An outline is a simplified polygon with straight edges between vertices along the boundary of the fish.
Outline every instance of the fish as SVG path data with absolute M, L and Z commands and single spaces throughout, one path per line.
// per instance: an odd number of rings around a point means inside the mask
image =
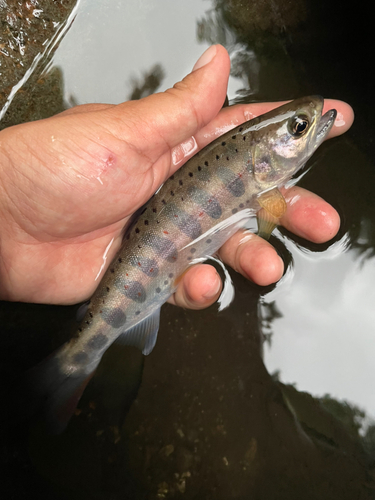
M 178 281 L 190 266 L 215 254 L 224 243 L 253 217 L 258 215 L 259 234 L 267 239 L 288 207 L 280 190 L 307 161 L 327 136 L 336 119 L 336 110 L 332 109 L 322 115 L 324 100 L 321 96 L 309 96 L 294 100 L 240 125 L 214 140 L 190 159 L 174 173 L 145 205 L 125 231 L 122 246 L 109 266 L 92 297 L 84 307 L 83 316 L 72 338 L 53 354 L 34 369 L 33 386 L 43 403 L 46 417 L 58 433 L 65 428 L 84 390 L 95 371 L 103 354 L 116 339 L 123 344 L 140 348 L 145 356 L 150 354 L 156 342 L 159 326 L 160 308 L 176 290 Z

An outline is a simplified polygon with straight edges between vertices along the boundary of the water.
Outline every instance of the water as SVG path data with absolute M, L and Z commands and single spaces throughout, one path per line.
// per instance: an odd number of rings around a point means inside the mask
M 232 102 L 284 99 L 315 93 L 347 100 L 354 108 L 357 118 L 350 133 L 326 143 L 313 158 L 313 167 L 299 183 L 324 197 L 339 211 L 342 223 L 338 236 L 326 245 L 313 245 L 280 229 L 272 240 L 287 264 L 287 272 L 277 285 L 261 289 L 231 272 L 237 294 L 230 308 L 218 314 L 216 306 L 202 312 L 182 311 L 167 305 L 163 309 L 159 340 L 153 353 L 144 362 L 138 351 L 114 346 L 107 354 L 67 431 L 59 437 L 46 436 L 39 427 L 26 428 L 16 423 L 4 437 L 3 460 L 11 491 L 7 497 L 21 499 L 35 491 L 42 498 L 98 498 L 102 499 L 153 498 L 258 499 L 375 498 L 375 399 L 373 391 L 375 350 L 374 329 L 374 214 L 373 107 L 368 70 L 362 63 L 363 49 L 374 46 L 362 24 L 354 24 L 339 2 L 329 1 L 322 7 L 300 0 L 291 9 L 282 1 L 185 2 L 132 0 L 127 2 L 82 0 L 74 23 L 52 57 L 43 59 L 48 71 L 41 84 L 30 81 L 25 108 L 36 112 L 29 118 L 46 116 L 75 103 L 116 102 L 166 89 L 190 71 L 195 61 L 210 43 L 224 43 L 231 52 L 234 70 L 228 93 Z M 14 373 L 52 351 L 64 340 L 74 319 L 75 308 L 2 304 L 0 311 L 5 342 L 2 358 L 5 386 Z M 3 123 L 10 124 L 25 114 L 15 96 Z

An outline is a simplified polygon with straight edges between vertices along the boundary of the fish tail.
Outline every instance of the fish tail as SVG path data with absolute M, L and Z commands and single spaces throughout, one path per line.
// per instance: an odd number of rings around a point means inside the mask
M 26 402 L 28 417 L 41 419 L 43 424 L 47 427 L 48 431 L 54 434 L 59 434 L 64 430 L 75 411 L 78 403 L 87 385 L 94 374 L 101 358 L 96 360 L 84 369 L 69 372 L 62 370 L 59 361 L 59 357 L 60 349 L 54 354 L 53 354 L 34 367 L 27 371 L 25 375 L 22 389 L 25 394 L 25 399 L 21 394 L 20 402 Z

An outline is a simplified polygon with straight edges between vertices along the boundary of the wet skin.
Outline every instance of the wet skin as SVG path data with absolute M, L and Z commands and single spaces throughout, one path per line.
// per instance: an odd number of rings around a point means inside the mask
M 122 229 L 133 212 L 147 201 L 163 182 L 200 149 L 227 130 L 281 104 L 277 103 L 241 105 L 220 110 L 225 98 L 230 65 L 228 54 L 222 46 L 214 46 L 205 53 L 188 76 L 166 92 L 118 105 L 97 104 L 78 106 L 47 120 L 24 124 L 0 132 L 0 215 L 2 223 L 0 254 L 0 298 L 5 300 L 67 304 L 77 303 L 90 297 L 98 284 L 95 278 L 102 265 L 108 266 L 120 245 Z M 340 223 L 338 213 L 321 198 L 295 186 L 284 194 L 289 206 L 281 222 L 287 229 L 314 242 L 326 242 L 337 233 Z M 224 261 L 239 272 L 260 285 L 270 284 L 280 279 L 283 272 L 283 263 L 271 245 L 257 236 L 235 234 L 222 248 L 220 254 Z M 193 266 L 184 276 L 170 302 L 189 308 L 206 308 L 217 299 L 221 289 L 220 277 L 210 265 Z M 352 125 L 353 115 L 351 107 L 340 101 L 326 100 L 324 110 L 335 108 L 338 112 L 336 123 L 330 133 L 330 137 L 344 133 Z

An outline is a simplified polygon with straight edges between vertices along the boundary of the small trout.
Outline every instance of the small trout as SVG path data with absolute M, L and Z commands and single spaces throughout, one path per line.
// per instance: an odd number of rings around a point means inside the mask
M 193 157 L 168 180 L 143 208 L 139 216 L 126 231 L 121 249 L 107 270 L 91 300 L 74 336 L 50 358 L 37 367 L 38 379 L 35 383 L 57 431 L 64 428 L 106 349 L 119 337 L 123 344 L 140 347 L 144 354 L 149 354 L 155 345 L 159 324 L 160 308 L 176 289 L 176 281 L 191 264 L 214 254 L 227 239 L 247 223 L 250 218 L 260 212 L 259 233 L 267 238 L 286 209 L 286 203 L 279 190 L 306 162 L 328 134 L 335 120 L 337 110 L 330 110 L 322 116 L 323 98 L 317 95 L 298 99 L 244 123 L 216 139 Z

